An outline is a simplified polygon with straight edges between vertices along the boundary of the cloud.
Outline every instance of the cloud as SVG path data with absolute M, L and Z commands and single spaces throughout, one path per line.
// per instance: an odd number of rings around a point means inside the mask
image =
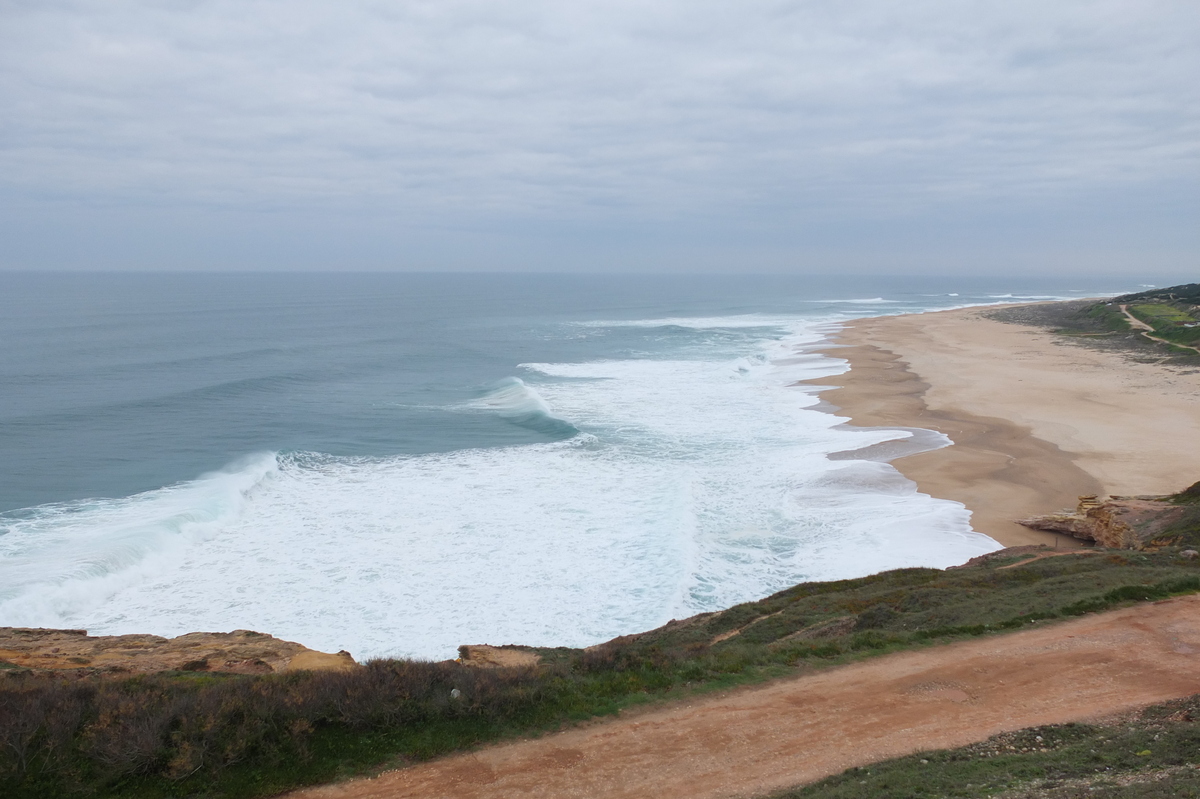
M 547 226 L 653 220 L 699 224 L 717 218 L 781 226 L 796 220 L 890 219 L 963 207 L 1013 207 L 1200 179 L 1200 7 L 1190 0 L 883 2 L 621 2 L 317 2 L 309 1 L 11 2 L 0 6 L 0 195 L 8 208 L 60 203 L 110 208 L 188 208 L 346 214 L 368 212 L 420 226 L 516 223 Z

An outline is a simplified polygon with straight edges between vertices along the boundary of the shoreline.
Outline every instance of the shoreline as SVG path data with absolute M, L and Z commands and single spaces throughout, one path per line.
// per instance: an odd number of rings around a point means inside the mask
M 926 428 L 947 435 L 954 445 L 890 459 L 891 464 L 926 494 L 963 503 L 972 513 L 971 527 L 1005 546 L 1045 544 L 1078 548 L 1084 543 L 1068 536 L 1036 531 L 1017 525 L 1014 520 L 1074 507 L 1080 494 L 1169 494 L 1200 478 L 1200 426 L 1200 372 L 1133 360 L 1118 353 L 1097 350 L 1041 328 L 997 321 L 984 316 L 992 307 L 962 309 L 851 320 L 815 351 L 849 361 L 849 370 L 841 375 L 801 382 L 825 387 L 818 395 L 857 427 Z

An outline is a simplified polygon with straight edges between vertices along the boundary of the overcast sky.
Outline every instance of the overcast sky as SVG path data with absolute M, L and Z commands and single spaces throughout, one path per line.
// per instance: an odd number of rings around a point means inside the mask
M 430 2 L 0 0 L 0 268 L 273 269 L 451 269 L 807 271 L 1086 271 L 1200 272 L 1200 3 L 1195 0 L 905 0 L 573 2 L 437 0 Z

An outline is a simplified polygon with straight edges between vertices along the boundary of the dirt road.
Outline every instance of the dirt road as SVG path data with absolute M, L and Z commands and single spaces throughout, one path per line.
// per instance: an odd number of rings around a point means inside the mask
M 402 797 L 511 798 L 620 797 L 660 799 L 751 796 L 814 780 L 845 769 L 920 750 L 964 745 L 1006 730 L 1091 718 L 1158 701 L 1200 693 L 1200 598 L 1194 595 L 1005 635 L 885 657 L 785 681 L 635 713 L 618 719 L 538 739 L 504 744 L 359 781 L 297 792 L 292 799 L 398 799 Z

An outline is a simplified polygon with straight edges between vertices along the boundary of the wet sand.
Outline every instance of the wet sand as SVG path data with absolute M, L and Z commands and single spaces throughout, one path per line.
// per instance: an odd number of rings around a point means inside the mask
M 984 308 L 849 321 L 825 353 L 850 361 L 850 372 L 811 382 L 837 386 L 820 394 L 854 425 L 920 427 L 944 432 L 955 445 L 894 460 L 893 465 L 932 496 L 959 501 L 972 511 L 973 528 L 1008 546 L 1038 543 L 1078 546 L 1072 538 L 1028 530 L 1012 520 L 1073 507 L 1081 494 L 1163 494 L 1178 491 L 1200 479 L 1200 371 L 1170 365 L 1136 362 L 1123 353 L 1092 348 L 1040 328 L 986 319 Z

